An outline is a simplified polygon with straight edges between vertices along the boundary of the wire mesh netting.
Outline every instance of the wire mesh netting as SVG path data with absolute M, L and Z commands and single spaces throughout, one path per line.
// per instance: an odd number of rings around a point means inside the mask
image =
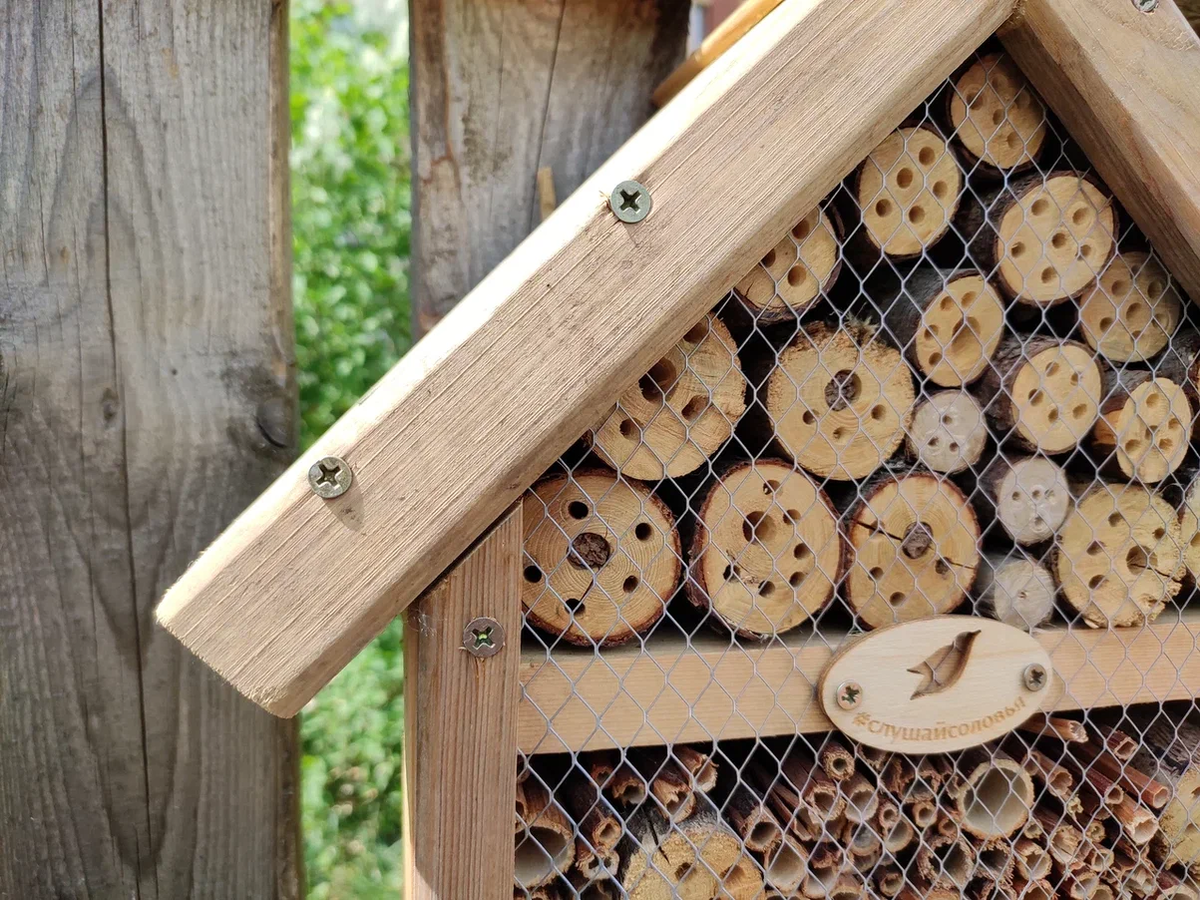
M 516 897 L 550 900 L 878 897 L 1197 897 L 1191 867 L 1200 872 L 1200 834 L 1191 812 L 1200 787 L 1200 723 L 1181 677 L 1195 639 L 1184 603 L 1200 563 L 1192 431 L 1197 409 L 1197 313 L 1076 146 L 1000 48 L 985 45 L 819 205 L 802 219 L 612 409 L 525 497 L 521 751 L 515 825 Z M 1055 662 L 1044 710 L 998 741 L 946 755 L 907 756 L 866 747 L 836 732 L 814 697 L 818 675 L 848 638 L 892 624 L 950 612 L 996 619 L 1034 634 Z M 931 670 L 938 690 L 953 679 L 953 645 Z

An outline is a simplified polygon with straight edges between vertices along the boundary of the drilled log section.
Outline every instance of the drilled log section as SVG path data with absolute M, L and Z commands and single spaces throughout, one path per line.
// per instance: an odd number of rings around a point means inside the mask
M 1001 453 L 994 455 L 978 479 L 980 500 L 979 509 L 990 517 L 994 517 L 1013 541 L 1021 545 L 1033 545 L 1047 540 L 1055 534 L 1065 519 L 1071 507 L 1071 496 L 1066 472 L 1056 461 L 1040 456 L 1023 456 Z
M 1038 561 L 1029 558 L 1018 552 L 1011 554 L 987 552 L 982 554 L 974 590 L 978 599 L 977 612 L 1024 630 L 1031 631 L 1048 621 L 1053 612 L 1056 586 L 1048 569 Z
M 1193 583 L 1200 583 L 1200 477 L 1192 480 L 1185 489 L 1178 515 L 1180 526 L 1180 538 L 1183 549 L 1186 569 Z
M 959 767 L 965 779 L 965 784 L 956 797 L 956 806 L 963 829 L 977 838 L 985 839 L 1011 836 L 1021 830 L 1028 818 L 1034 802 L 1034 789 L 1032 780 L 1021 764 L 999 750 L 988 751 L 973 748 L 964 752 Z
M 843 229 L 840 216 L 832 205 L 823 205 L 811 211 L 786 234 L 735 287 L 735 293 L 760 326 L 795 319 L 831 288 L 838 278 L 842 264 L 841 246 Z
M 1060 531 L 1052 569 L 1065 601 L 1093 628 L 1139 625 L 1153 621 L 1180 589 L 1183 570 L 1179 523 L 1174 509 L 1164 500 L 1141 485 L 1098 484 L 1090 487 L 1078 501 Z
M 809 476 L 781 460 L 763 459 L 737 463 L 717 475 L 700 499 L 689 551 L 689 571 L 685 593 L 696 607 L 710 611 L 715 620 L 746 638 L 765 637 L 791 629 L 822 608 L 831 599 L 842 570 L 844 552 L 835 512 L 827 497 Z
M 673 517 L 666 505 L 643 485 L 599 467 L 543 477 L 523 498 L 524 558 L 522 601 L 528 622 L 577 645 L 616 645 L 649 628 L 660 618 L 680 579 L 682 569 L 680 540 Z
M 1165 377 L 1155 377 L 1152 372 L 1127 369 L 1117 370 L 1106 368 L 1103 374 L 1103 396 L 1098 417 L 1092 431 L 1091 444 L 1103 466 L 1146 484 L 1157 484 L 1178 468 L 1187 454 L 1193 410 L 1182 386 Z
M 1200 779 L 1200 726 L 1194 713 L 1181 717 L 1168 717 L 1153 709 L 1127 712 L 1133 730 L 1141 735 L 1141 748 L 1132 761 L 1132 767 L 1172 789 L 1172 797 L 1159 816 L 1160 833 L 1155 840 L 1157 850 L 1169 864 L 1179 863 L 1187 866 L 1193 875 L 1200 874 Z
M 947 479 L 922 470 L 903 474 L 884 473 L 861 488 L 847 515 L 851 562 L 845 582 L 847 600 L 865 627 L 871 628 L 953 610 L 961 603 L 974 581 L 979 559 L 978 542 L 980 531 L 974 512 L 961 490 Z
M 925 397 L 917 403 L 906 436 L 906 453 L 916 462 L 934 471 L 950 474 L 960 472 L 980 461 L 986 445 L 988 434 L 983 412 L 977 400 L 965 390 L 944 390 Z
M 514 826 L 515 860 L 514 878 L 517 887 L 532 888 L 546 884 L 561 874 L 565 875 L 573 863 L 575 851 L 574 829 L 566 814 L 539 779 L 531 778 L 517 785 Z
M 698 468 L 731 436 L 733 428 L 745 410 L 746 381 L 737 352 L 736 344 L 724 322 L 709 313 L 621 397 L 592 436 L 593 448 L 604 461 L 628 477 L 652 481 L 681 476 Z
M 1102 374 L 1091 349 L 1075 341 L 1059 341 L 1039 335 L 1023 338 L 1013 334 L 1002 342 L 980 384 L 980 396 L 1000 438 L 1009 437 L 1017 446 L 1050 454 L 1063 453 L 1075 447 L 1088 433 L 1096 419 L 1102 394 Z
M 1080 301 L 1080 326 L 1086 343 L 1112 362 L 1146 362 L 1162 351 L 1179 325 L 1182 315 L 1182 303 L 1169 275 L 1156 258 L 1145 252 L 1126 251 L 1113 258 L 1092 287 L 1085 291 Z
M 1003 175 L 1027 169 L 1036 161 L 1045 145 L 1047 133 L 1047 113 L 1041 100 L 1020 71 L 1004 53 L 989 53 L 974 61 L 953 79 L 952 88 L 947 94 L 947 114 L 956 147 L 963 153 L 965 167 L 971 175 Z
M 944 139 L 931 127 L 918 125 L 896 129 L 867 156 L 854 175 L 852 195 L 860 212 L 862 228 L 856 233 L 856 240 L 867 245 L 869 254 L 876 259 L 881 255 L 894 259 L 914 258 L 934 245 L 945 235 L 958 208 L 963 185 L 963 176 L 956 157 Z
M 898 351 L 883 339 L 883 334 L 868 326 L 854 323 L 841 330 L 822 322 L 807 326 L 788 347 L 780 352 L 776 368 L 770 374 L 766 389 L 766 407 L 776 440 L 784 454 L 815 475 L 840 480 L 863 478 L 875 470 L 898 449 L 910 419 L 915 394 L 911 376 Z
M 919 267 L 908 275 L 898 296 L 888 304 L 883 314 L 891 335 L 917 370 L 936 385 L 952 388 L 973 382 L 984 372 L 1004 333 L 1004 308 L 999 294 L 980 272 L 974 269 L 944 271 L 930 267 Z

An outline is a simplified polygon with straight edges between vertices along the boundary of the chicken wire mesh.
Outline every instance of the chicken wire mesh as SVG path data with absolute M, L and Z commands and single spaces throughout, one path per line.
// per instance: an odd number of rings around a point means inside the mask
M 1200 561 L 1195 499 L 1196 313 L 1059 123 L 996 45 L 976 53 L 818 207 L 794 226 L 525 496 L 522 750 L 515 824 L 515 897 L 555 900 L 874 897 L 1197 897 L 1190 868 L 1200 865 L 1200 834 L 1190 815 L 1200 781 L 1194 762 L 1200 723 L 1184 693 L 1178 669 L 1195 644 L 1178 611 Z M 867 748 L 833 731 L 814 697 L 817 674 L 847 638 L 890 624 L 948 612 L 995 618 L 1035 634 L 1055 659 L 1059 713 L 1036 715 L 1000 741 L 946 755 L 906 756 Z

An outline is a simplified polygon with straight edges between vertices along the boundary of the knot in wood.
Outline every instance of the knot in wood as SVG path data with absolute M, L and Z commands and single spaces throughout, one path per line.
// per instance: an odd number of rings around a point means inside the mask
M 901 542 L 901 549 L 908 558 L 915 559 L 924 554 L 933 544 L 933 538 L 928 526 L 921 522 L 916 522 L 909 526 Z
M 568 558 L 572 564 L 581 569 L 588 568 L 596 570 L 604 566 L 612 556 L 612 548 L 609 542 L 604 536 L 589 532 L 579 533 L 571 542 L 571 552 Z

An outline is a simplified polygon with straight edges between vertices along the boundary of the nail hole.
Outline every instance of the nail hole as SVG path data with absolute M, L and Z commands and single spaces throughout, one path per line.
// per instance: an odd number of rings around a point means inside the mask
M 1010 255 L 1015 258 L 1023 256 L 1027 250 L 1026 246 L 1023 242 L 1019 241 L 1014 243 L 1010 249 Z
M 812 226 L 807 219 L 797 224 L 792 231 L 793 237 L 798 241 L 803 241 L 810 235 Z
M 793 556 L 798 560 L 802 560 L 811 555 L 811 552 L 805 544 L 801 543 L 796 545 L 793 551 Z
M 889 604 L 894 606 L 898 605 L 904 601 L 905 595 L 901 592 L 893 592 L 888 599 Z
M 1120 513 L 1111 513 L 1107 520 L 1109 527 L 1116 527 L 1122 524 L 1124 520 Z
M 790 585 L 794 588 L 798 587 L 802 584 L 806 577 L 806 572 L 798 571 L 791 574 L 788 580 Z
M 884 573 L 883 569 L 879 567 L 873 567 L 869 570 L 869 574 L 872 579 L 878 581 L 883 577 Z
M 759 594 L 762 596 L 767 597 L 773 594 L 775 590 L 775 586 L 773 582 L 767 581 L 761 584 L 759 588 Z
M 690 422 L 695 421 L 708 405 L 708 397 L 698 395 L 691 398 L 682 410 L 682 414 L 685 419 Z
M 1054 234 L 1051 239 L 1051 246 L 1057 249 L 1061 249 L 1067 245 L 1067 235 L 1061 231 Z
M 944 199 L 948 193 L 948 186 L 946 182 L 939 180 L 934 183 L 932 190 L 935 196 L 940 199 Z
M 767 252 L 762 259 L 761 263 L 764 267 L 769 268 L 775 263 L 777 257 L 774 249 Z
M 1089 589 L 1094 590 L 1098 589 L 1105 581 L 1104 576 L 1100 575 L 1094 575 L 1088 582 Z
M 913 224 L 918 224 L 925 219 L 925 212 L 923 208 L 919 206 L 914 206 L 909 209 L 908 218 Z
M 883 405 L 875 405 L 870 411 L 871 418 L 876 421 L 881 421 L 885 415 L 885 411 Z

